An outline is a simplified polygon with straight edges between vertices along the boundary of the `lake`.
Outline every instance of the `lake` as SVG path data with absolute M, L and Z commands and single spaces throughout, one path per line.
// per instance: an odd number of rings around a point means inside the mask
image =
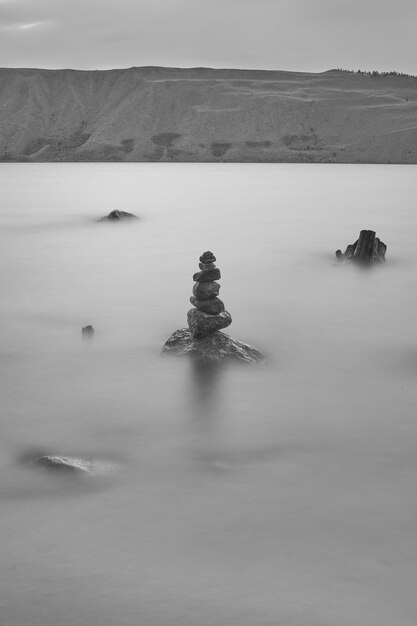
M 415 594 L 416 554 L 417 335 L 416 330 L 417 286 L 417 166 L 272 164 L 65 164 L 0 164 L 1 305 L 0 527 L 1 623 L 5 626 L 366 626 L 415 626 L 417 617 Z M 226 332 L 263 350 L 268 358 L 265 366 L 229 367 L 210 372 L 196 370 L 189 361 L 159 356 L 162 345 L 173 331 L 184 326 L 198 260 L 204 250 L 213 250 L 222 273 L 220 296 L 234 320 Z M 385 266 L 366 271 L 335 265 L 334 251 L 356 241 L 360 229 L 374 229 L 388 247 Z M 106 471 L 82 478 L 45 471 L 21 460 L 44 454 L 60 454 L 88 459 Z M 133 223 L 97 223 L 97 219 L 115 208 L 135 213 L 140 219 Z M 82 341 L 81 328 L 91 323 L 96 331 L 92 341 Z

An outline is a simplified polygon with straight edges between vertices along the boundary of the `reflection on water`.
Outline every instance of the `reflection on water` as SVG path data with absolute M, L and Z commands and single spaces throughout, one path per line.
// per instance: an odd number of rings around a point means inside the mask
M 221 381 L 221 374 L 225 367 L 224 364 L 212 363 L 204 363 L 193 359 L 190 363 L 191 376 L 190 374 L 190 397 L 194 400 L 196 412 L 201 410 L 206 416 L 208 412 L 215 413 L 217 409 L 218 393 L 218 387 Z
M 0 193 L 2 247 L 0 325 L 1 398 L 0 497 L 2 502 L 0 560 L 5 576 L 2 620 L 9 626 L 32 624 L 70 626 L 87 624 L 245 626 L 256 624 L 414 626 L 415 508 L 411 492 L 416 470 L 415 318 L 417 261 L 411 254 L 417 234 L 417 219 L 409 198 L 417 197 L 415 167 L 375 166 L 92 164 L 0 165 L 4 178 Z M 184 326 L 199 255 L 209 248 L 215 252 L 222 275 L 220 295 L 234 319 L 229 333 L 269 354 L 266 367 L 219 367 L 160 357 L 160 348 L 174 329 Z M 365 273 L 348 266 L 334 267 L 334 251 L 365 228 L 373 228 L 388 245 L 386 266 Z M 117 471 L 80 480 L 39 470 L 26 462 L 38 454 L 80 457 L 94 463 L 110 463 Z M 98 224 L 93 221 L 116 207 L 141 216 L 135 224 Z M 94 325 L 94 341 L 83 342 L 81 328 Z
M 189 364 L 190 372 L 187 397 L 187 414 L 191 415 L 190 431 L 192 435 L 191 449 L 194 460 L 197 464 L 198 469 L 203 470 L 216 471 L 226 469 L 217 459 L 217 450 L 221 443 L 218 436 L 218 432 L 222 416 L 221 387 L 224 382 L 223 378 L 226 373 L 227 365 L 223 363 L 205 363 L 195 360 L 190 360 Z

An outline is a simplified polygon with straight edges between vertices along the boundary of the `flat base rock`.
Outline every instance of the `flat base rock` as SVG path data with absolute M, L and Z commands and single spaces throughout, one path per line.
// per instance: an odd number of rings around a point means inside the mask
M 189 356 L 201 362 L 221 362 L 233 360 L 248 363 L 261 362 L 265 360 L 264 355 L 259 350 L 252 346 L 234 339 L 228 335 L 219 331 L 207 337 L 201 338 L 193 338 L 189 329 L 179 329 L 173 333 L 163 346 L 162 354 L 170 354 L 176 356 Z
M 192 336 L 195 338 L 200 337 L 205 337 L 227 327 L 232 323 L 232 319 L 231 315 L 228 311 L 224 311 L 216 315 L 207 314 L 195 308 L 188 310 L 187 317 L 188 325 Z

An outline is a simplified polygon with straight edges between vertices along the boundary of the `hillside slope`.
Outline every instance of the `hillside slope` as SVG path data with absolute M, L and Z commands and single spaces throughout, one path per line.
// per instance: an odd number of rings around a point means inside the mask
M 396 76 L 378 77 L 334 71 L 318 74 L 272 71 L 155 68 L 150 67 L 105 71 L 46 70 L 32 69 L 0 69 L 0 161 L 204 161 L 417 163 L 417 79 Z

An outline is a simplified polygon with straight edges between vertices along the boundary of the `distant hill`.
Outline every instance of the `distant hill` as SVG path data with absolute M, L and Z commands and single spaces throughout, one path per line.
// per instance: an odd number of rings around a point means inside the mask
M 417 163 L 417 80 L 406 76 L 372 76 L 335 70 L 317 74 L 278 71 L 224 70 L 202 68 L 186 69 L 144 67 L 120 70 L 92 71 L 25 69 L 0 69 L 0 161 L 179 161 L 397 163 Z

